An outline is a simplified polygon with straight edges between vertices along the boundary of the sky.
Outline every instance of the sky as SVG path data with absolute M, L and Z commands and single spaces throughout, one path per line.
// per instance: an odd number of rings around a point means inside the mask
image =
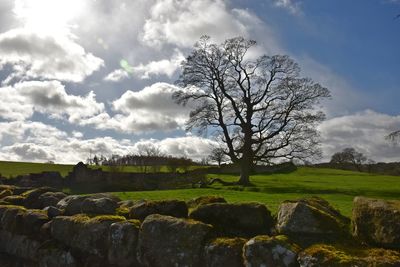
M 173 84 L 179 75 L 180 63 L 191 51 L 195 42 L 203 35 L 208 35 L 217 43 L 236 36 L 257 40 L 257 51 L 267 55 L 286 54 L 300 64 L 303 76 L 311 78 L 331 90 L 332 98 L 321 104 L 328 118 L 319 125 L 323 155 L 320 161 L 327 161 L 332 154 L 347 147 L 353 147 L 375 161 L 400 161 L 400 147 L 384 139 L 387 134 L 400 128 L 399 100 L 400 94 L 400 19 L 394 19 L 400 12 L 400 0 L 250 0 L 117 0 L 0 0 L 0 160 L 69 163 L 75 163 L 95 154 L 104 155 L 137 153 L 145 147 L 156 146 L 164 153 L 175 156 L 184 156 L 199 160 L 207 156 L 215 143 L 211 136 L 201 136 L 185 131 L 185 123 L 191 109 L 174 104 L 170 96 L 179 89 Z

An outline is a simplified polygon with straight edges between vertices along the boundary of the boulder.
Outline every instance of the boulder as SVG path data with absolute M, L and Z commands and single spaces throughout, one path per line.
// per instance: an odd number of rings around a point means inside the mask
M 223 203 L 215 203 L 199 206 L 190 213 L 190 218 L 209 224 L 213 225 L 215 229 L 220 236 L 247 237 L 252 237 L 261 234 L 269 234 L 274 223 L 270 212 L 265 205 L 254 203 L 233 204 Z
M 188 207 L 193 208 L 195 208 L 199 206 L 214 203 L 227 203 L 227 202 L 223 197 L 215 196 L 201 196 L 196 198 L 195 198 L 188 201 L 187 202 Z
M 277 231 L 281 234 L 287 235 L 294 239 L 300 239 L 305 240 L 308 238 L 325 240 L 338 238 L 342 236 L 347 236 L 350 220 L 343 216 L 326 201 L 317 197 L 311 197 L 311 198 L 289 201 L 285 201 L 279 206 L 276 225 Z
M 318 267 L 322 266 L 343 267 L 379 267 L 395 267 L 400 266 L 400 253 L 396 251 L 370 248 L 358 248 L 352 247 L 348 248 L 344 247 L 339 248 L 331 245 L 324 245 L 318 244 L 310 247 L 299 253 L 298 260 L 300 267 Z
M 20 206 L 24 205 L 25 197 L 24 197 L 20 195 L 13 195 L 5 197 L 1 200 L 8 203 L 12 205 L 16 205 Z
M 39 187 L 41 188 L 36 188 L 25 192 L 21 195 L 24 197 L 25 197 L 24 202 L 24 206 L 28 208 L 37 209 L 41 209 L 45 207 L 42 207 L 42 203 L 39 199 L 39 197 L 43 194 L 47 192 L 56 192 L 57 190 L 53 188 L 49 187 Z
M 49 221 L 49 219 L 45 213 L 39 210 L 27 210 L 21 207 L 15 206 L 6 206 L 6 208 L 2 207 L 0 209 L 0 220 L 1 226 L 0 228 L 10 232 L 23 235 L 27 235 L 38 236 L 41 226 Z
M 145 266 L 157 267 L 192 266 L 203 266 L 201 259 L 202 250 L 207 237 L 211 234 L 212 226 L 197 221 L 156 214 L 153 214 L 146 217 L 140 229 L 138 250 L 138 258 L 141 264 Z
M 64 214 L 63 210 L 57 208 L 53 206 L 49 206 L 45 208 L 44 207 L 43 211 L 46 212 L 48 217 L 52 219 L 53 218 L 57 216 L 60 216 Z
M 353 235 L 361 240 L 370 244 L 383 247 L 400 249 L 400 201 L 396 200 L 391 201 L 372 199 L 361 197 L 355 197 L 353 204 L 352 222 L 353 230 Z
M 120 208 L 130 208 L 134 206 L 135 205 L 146 202 L 145 200 L 125 200 L 123 201 L 119 201 L 118 204 Z
M 125 267 L 132 266 L 137 266 L 138 264 L 136 257 L 137 253 L 137 248 L 138 238 L 139 234 L 140 222 L 136 220 L 132 220 L 128 221 L 124 221 L 112 223 L 110 227 L 108 239 L 108 262 L 117 266 Z
M 17 218 L 20 218 L 26 211 L 25 207 L 10 205 L 4 205 L 0 206 L 0 229 L 2 229 L 11 232 L 16 232 L 17 226 Z
M 60 216 L 53 218 L 51 225 L 51 234 L 53 238 L 65 245 L 99 257 L 104 257 L 107 255 L 109 230 L 111 224 L 125 220 L 125 218 L 118 216 L 104 215 L 91 218 L 85 215 L 79 214 L 81 215 L 67 216 Z
M 49 222 L 49 219 L 46 213 L 42 211 L 38 210 L 26 210 L 25 212 L 20 215 L 17 219 L 17 232 L 24 235 L 39 237 L 40 235 L 40 230 L 42 226 L 48 222 Z
M 82 202 L 81 208 L 81 212 L 83 213 L 92 214 L 115 214 L 116 210 L 118 206 L 117 202 L 108 198 L 100 198 L 96 199 L 88 198 Z
M 40 203 L 40 208 L 44 208 L 50 206 L 56 206 L 59 201 L 67 196 L 65 193 L 61 192 L 48 192 L 41 194 L 38 199 Z
M 5 198 L 3 197 L 7 197 L 13 195 L 13 191 L 9 189 L 4 189 L 6 190 L 2 190 L 0 193 L 0 199 Z
M 15 234 L 4 230 L 0 230 L 0 252 L 6 253 L 10 255 L 14 256 L 20 259 L 33 261 L 37 261 L 38 255 L 38 250 L 42 244 L 35 240 L 28 238 L 27 236 Z
M 297 262 L 297 254 L 300 249 L 295 245 L 288 240 L 286 236 L 277 236 L 273 237 L 265 236 L 256 236 L 250 240 L 246 243 L 243 249 L 243 253 L 245 264 L 245 266 L 251 267 L 252 266 L 263 266 L 286 267 L 294 267 L 299 266 Z
M 205 266 L 210 267 L 228 266 L 231 267 L 240 267 L 244 266 L 242 251 L 243 247 L 247 240 L 242 238 L 217 238 L 208 243 L 205 247 L 205 251 L 204 256 Z
M 156 214 L 167 215 L 179 218 L 187 218 L 188 214 L 188 209 L 186 204 L 184 201 L 174 200 L 165 200 L 161 201 L 150 201 L 140 202 L 130 208 L 129 218 L 136 219 L 143 221 L 148 215 L 152 214 Z
M 67 215 L 71 215 L 80 214 L 81 212 L 81 208 L 82 204 L 85 199 L 89 198 L 89 196 L 74 195 L 70 195 L 62 199 L 57 203 L 56 207 L 61 210 L 64 210 L 64 214 Z
M 77 261 L 70 251 L 60 249 L 56 247 L 52 248 L 41 248 L 38 253 L 39 255 L 39 261 L 38 263 L 39 267 L 79 267 L 79 265 Z

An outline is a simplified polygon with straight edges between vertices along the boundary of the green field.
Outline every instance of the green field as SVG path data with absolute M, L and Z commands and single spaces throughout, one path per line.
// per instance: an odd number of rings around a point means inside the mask
M 254 201 L 264 203 L 275 213 L 279 204 L 284 200 L 316 195 L 324 198 L 337 208 L 344 214 L 348 216 L 351 214 L 352 202 L 353 198 L 359 195 L 378 198 L 393 199 L 400 199 L 400 177 L 371 174 L 339 170 L 304 167 L 300 167 L 297 171 L 287 174 L 255 175 L 250 178 L 254 186 L 247 187 L 214 185 L 206 189 L 188 189 L 157 191 L 125 192 L 120 192 L 114 193 L 123 199 L 177 199 L 188 200 L 195 197 L 205 195 L 218 195 L 224 197 L 230 202 L 245 202 Z M 0 173 L 4 176 L 9 177 L 29 173 L 36 173 L 44 171 L 58 171 L 64 176 L 73 169 L 73 165 L 48 164 L 15 162 L 0 162 Z M 218 177 L 228 181 L 236 181 L 238 177 L 230 175 L 220 175 L 208 174 L 210 178 Z M 132 166 L 133 167 L 126 167 L 121 171 L 140 171 L 140 168 Z M 104 171 L 110 169 L 103 167 Z M 161 169 L 166 172 L 166 167 Z
M 329 201 L 332 205 L 340 210 L 345 216 L 350 216 L 352 207 L 352 201 L 354 197 L 359 195 L 378 198 L 393 199 L 400 199 L 400 177 L 379 175 L 339 170 L 302 167 L 296 171 L 289 174 L 257 175 L 252 176 L 251 180 L 254 186 L 244 188 L 240 186 L 229 186 L 225 187 L 217 185 L 207 189 L 189 189 L 160 191 L 130 192 L 119 192 L 114 194 L 123 199 L 178 199 L 187 200 L 198 196 L 207 195 L 216 195 L 224 197 L 228 202 L 243 202 L 254 201 L 264 203 L 275 213 L 278 206 L 283 200 L 293 199 L 310 196 L 319 196 Z M 226 175 L 211 175 L 210 173 L 209 177 L 220 177 L 227 181 L 235 181 L 237 177 Z
M 0 161 L 0 174 L 4 177 L 14 177 L 20 175 L 32 173 L 39 173 L 45 171 L 58 171 L 62 176 L 66 176 L 72 169 L 74 165 L 60 164 L 36 163 L 24 162 L 20 162 Z M 134 166 L 126 166 L 122 167 L 119 167 L 115 170 L 125 172 L 142 172 L 144 169 L 144 167 Z M 88 166 L 95 169 L 100 168 L 105 171 L 115 171 L 108 166 Z M 168 172 L 168 168 L 165 166 L 160 166 L 162 167 L 156 170 L 158 172 Z M 146 172 L 154 172 L 155 169 L 150 166 L 146 166 Z M 202 166 L 192 166 L 187 169 L 198 168 Z M 179 167 L 177 172 L 183 172 Z

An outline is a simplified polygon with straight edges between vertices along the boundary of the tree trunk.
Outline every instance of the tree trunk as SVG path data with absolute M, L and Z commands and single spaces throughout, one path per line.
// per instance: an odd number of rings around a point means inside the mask
M 251 162 L 248 156 L 243 156 L 242 160 L 241 161 L 241 168 L 240 177 L 238 183 L 239 184 L 245 186 L 250 184 L 249 175 L 250 177 L 251 166 Z

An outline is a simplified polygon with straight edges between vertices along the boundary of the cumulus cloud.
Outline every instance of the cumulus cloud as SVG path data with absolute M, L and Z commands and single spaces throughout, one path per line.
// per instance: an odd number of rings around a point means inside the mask
M 55 118 L 60 118 L 67 117 L 68 121 L 72 123 L 79 123 L 81 119 L 91 117 L 103 112 L 105 104 L 96 102 L 95 95 L 92 91 L 86 96 L 78 96 L 67 94 L 64 86 L 58 81 L 30 81 L 18 83 L 12 86 L 0 88 L 0 97 L 4 101 L 0 108 L 0 117 L 10 120 L 23 120 L 31 117 L 35 111 L 40 113 L 47 114 Z
M 14 67 L 14 73 L 11 78 L 17 77 L 55 79 L 76 82 L 80 82 L 104 65 L 103 60 L 90 53 L 87 53 L 83 47 L 79 45 L 68 35 L 50 35 L 42 33 L 36 33 L 24 28 L 16 28 L 0 34 L 0 67 L 9 64 Z
M 0 122 L 0 158 L 4 160 L 15 160 L 41 162 L 51 160 L 60 163 L 75 163 L 79 161 L 84 161 L 91 154 L 110 156 L 114 154 L 124 155 L 138 152 L 142 146 L 157 146 L 166 154 L 180 157 L 184 156 L 199 160 L 207 156 L 214 145 L 214 141 L 200 137 L 190 136 L 168 138 L 163 140 L 151 139 L 145 139 L 135 142 L 131 140 L 123 139 L 117 139 L 109 136 L 87 139 L 83 139 L 81 134 L 76 132 L 68 133 L 46 124 L 38 122 L 25 121 L 27 122 Z
M 170 59 L 164 59 L 156 61 L 152 61 L 146 64 L 140 64 L 133 68 L 133 73 L 143 79 L 147 79 L 154 75 L 165 75 L 171 78 L 172 76 L 180 66 L 181 62 L 185 59 L 184 55 L 180 51 L 176 49 L 174 53 Z
M 183 89 L 167 83 L 156 83 L 146 87 L 139 91 L 134 91 L 128 90 L 119 98 L 112 102 L 112 108 L 116 114 L 112 116 L 104 112 L 81 121 L 81 125 L 92 125 L 98 129 L 110 129 L 121 132 L 138 134 L 159 131 L 165 132 L 180 129 L 183 127 L 189 115 L 190 107 L 183 107 L 175 103 L 172 98 L 173 93 Z
M 255 15 L 249 15 L 249 11 L 241 9 L 230 9 L 224 1 L 220 0 L 161 0 L 152 6 L 149 17 L 144 24 L 142 35 L 142 41 L 149 46 L 157 47 L 161 47 L 165 44 L 172 44 L 183 47 L 188 47 L 192 46 L 194 42 L 198 40 L 201 35 L 207 34 L 219 41 L 239 35 L 248 37 L 249 32 L 249 28 L 260 23 L 260 20 Z
M 370 110 L 366 110 L 350 115 L 346 115 L 330 119 L 322 123 L 319 127 L 322 139 L 322 147 L 324 154 L 324 160 L 328 161 L 333 153 L 340 151 L 344 148 L 349 147 L 353 147 L 375 161 L 400 161 L 399 151 L 400 147 L 388 142 L 385 138 L 389 133 L 400 128 L 400 116 L 392 116 L 380 113 Z
M 129 73 L 126 70 L 122 69 L 116 69 L 107 75 L 104 79 L 106 81 L 116 82 L 120 81 L 129 77 Z

